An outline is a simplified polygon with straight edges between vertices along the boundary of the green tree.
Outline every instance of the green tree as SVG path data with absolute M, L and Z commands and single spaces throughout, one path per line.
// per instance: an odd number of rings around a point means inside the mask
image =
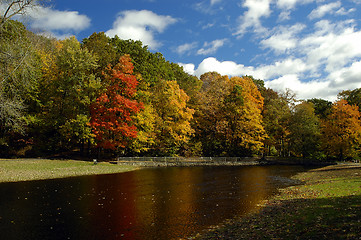
M 320 134 L 320 124 L 319 120 L 315 114 L 312 104 L 306 102 L 302 102 L 302 103 L 296 106 L 292 114 L 290 122 L 290 133 L 289 137 L 290 141 L 290 150 L 297 156 L 302 156 L 304 159 L 313 155 L 319 150 Z
M 36 53 L 36 42 L 31 40 L 33 35 L 25 29 L 24 25 L 19 22 L 11 20 L 7 20 L 2 26 L 0 30 L 0 145 L 6 148 L 10 147 L 8 142 L 10 136 L 15 133 L 25 133 L 26 127 L 26 121 L 27 105 L 34 96 L 32 96 L 37 86 L 40 75 L 39 67 L 40 63 L 39 59 Z
M 290 133 L 289 128 L 289 122 L 291 115 L 291 111 L 290 106 L 286 98 L 271 89 L 266 89 L 264 92 L 264 108 L 262 113 L 263 117 L 264 126 L 266 133 L 266 137 L 264 141 L 267 152 L 266 154 L 270 155 L 275 154 L 281 156 L 286 156 L 288 151 L 287 152 L 288 144 L 287 140 Z
M 98 68 L 96 69 L 96 73 L 95 73 L 97 77 L 101 77 L 102 75 L 102 71 L 106 69 L 107 68 L 109 64 L 114 65 L 116 65 L 119 59 L 119 56 L 117 56 L 116 51 L 112 44 L 111 43 L 111 39 L 107 36 L 106 36 L 104 32 L 99 32 L 101 33 L 94 33 L 90 36 L 87 38 L 83 39 L 83 44 L 81 45 L 94 55 L 96 55 Z
M 89 106 L 95 100 L 101 86 L 100 80 L 94 76 L 93 71 L 97 68 L 96 57 L 87 50 L 82 48 L 80 43 L 73 37 L 61 41 L 55 42 L 55 48 L 54 52 L 42 52 L 43 70 L 43 77 L 40 88 L 43 89 L 42 102 L 41 123 L 45 125 L 39 126 L 41 132 L 45 139 L 38 139 L 50 150 L 62 149 L 65 148 L 71 150 L 80 144 L 82 146 L 88 141 L 92 141 L 92 135 L 88 134 L 90 128 L 89 124 L 90 114 Z M 70 128 L 72 126 L 76 127 L 79 131 Z
M 332 102 L 322 99 L 312 98 L 314 99 L 307 100 L 308 103 L 312 103 L 315 111 L 316 116 L 321 119 L 326 119 L 331 110 L 332 104 Z

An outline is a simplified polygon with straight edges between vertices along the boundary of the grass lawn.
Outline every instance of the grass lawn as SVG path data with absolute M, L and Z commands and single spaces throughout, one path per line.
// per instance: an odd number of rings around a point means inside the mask
M 14 160 L 0 159 L 0 182 L 11 182 L 35 180 L 67 177 L 74 176 L 87 175 L 104 174 L 124 172 L 139 169 L 139 167 L 119 165 L 101 162 L 96 165 L 92 162 L 69 160 L 58 160 L 36 159 L 24 159 Z
M 263 207 L 259 212 L 253 213 L 248 216 L 231 220 L 202 235 L 196 237 L 196 239 L 361 239 L 361 164 L 345 164 L 343 165 L 329 166 L 296 175 L 294 178 L 303 181 L 302 185 L 294 186 L 281 190 L 280 194 L 276 196 L 272 199 L 263 203 Z

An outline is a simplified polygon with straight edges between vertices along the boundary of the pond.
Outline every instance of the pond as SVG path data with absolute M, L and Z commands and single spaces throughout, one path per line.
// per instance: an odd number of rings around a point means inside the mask
M 294 184 L 288 177 L 306 169 L 298 166 L 244 166 L 240 167 L 185 167 L 151 168 L 125 173 L 105 175 L 76 177 L 63 179 L 0 184 L 0 239 L 151 239 L 173 239 L 186 238 L 235 216 L 245 214 L 257 208 L 257 204 L 276 192 L 278 188 Z

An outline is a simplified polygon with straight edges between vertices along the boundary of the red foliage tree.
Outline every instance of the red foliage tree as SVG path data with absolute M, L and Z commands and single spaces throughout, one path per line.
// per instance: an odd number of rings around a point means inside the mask
M 132 138 L 136 138 L 137 134 L 137 130 L 133 122 L 132 116 L 138 113 L 142 107 L 142 104 L 135 100 L 135 96 L 137 89 L 138 82 L 136 78 L 133 74 L 133 65 L 129 56 L 130 55 L 123 55 L 120 59 L 118 64 L 113 67 L 109 66 L 103 74 L 105 83 L 107 86 L 105 92 L 101 94 L 91 106 L 91 119 L 90 124 L 93 129 L 97 143 L 97 147 L 114 150 L 118 148 L 124 148 Z

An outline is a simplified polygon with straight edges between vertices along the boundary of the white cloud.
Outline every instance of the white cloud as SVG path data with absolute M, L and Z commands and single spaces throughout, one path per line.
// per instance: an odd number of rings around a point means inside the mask
M 289 89 L 296 93 L 297 99 L 305 99 L 316 98 L 314 97 L 320 98 L 327 99 L 332 101 L 335 100 L 335 92 L 329 88 L 329 83 L 327 82 L 320 81 L 302 82 L 296 74 L 289 74 L 281 77 L 280 78 L 265 82 L 265 86 L 274 90 L 282 92 Z
M 306 26 L 307 25 L 301 24 L 297 24 L 291 27 L 286 26 L 277 28 L 277 32 L 273 35 L 267 39 L 262 40 L 260 43 L 266 48 L 270 48 L 276 52 L 277 53 L 283 53 L 290 49 L 292 49 L 296 47 L 298 43 L 298 39 L 297 39 L 296 35 L 303 30 Z
M 162 44 L 154 39 L 154 35 L 157 33 L 161 33 L 171 24 L 175 23 L 177 20 L 169 16 L 158 15 L 150 11 L 146 10 L 137 11 L 135 10 L 131 10 L 129 11 L 124 11 L 120 13 L 113 25 L 113 28 L 107 31 L 106 34 L 111 37 L 113 37 L 116 35 L 123 39 L 127 39 L 138 40 L 142 41 L 144 45 L 148 45 L 150 49 L 156 49 Z
M 222 0 L 211 0 L 211 5 L 214 5 L 218 3 L 222 2 Z
M 308 18 L 312 19 L 321 18 L 327 14 L 331 14 L 335 11 L 341 7 L 341 2 L 339 1 L 331 3 L 323 5 L 322 5 L 312 11 L 308 16 Z
M 282 61 L 278 61 L 271 65 L 261 66 L 255 69 L 254 73 L 255 77 L 266 80 L 285 75 L 296 74 L 301 74 L 307 71 L 308 70 L 308 66 L 300 59 L 295 59 L 289 58 L 291 59 L 286 59 Z
M 240 76 L 245 75 L 253 75 L 254 71 L 253 67 L 247 67 L 241 64 L 238 64 L 234 62 L 230 61 L 225 61 L 221 62 L 217 60 L 217 59 L 213 57 L 210 57 L 205 59 L 200 63 L 198 67 L 194 72 L 195 75 L 199 77 L 199 75 L 200 77 L 203 73 L 216 71 L 222 75 Z
M 176 52 L 181 55 L 188 53 L 197 47 L 197 42 L 192 42 L 194 43 L 187 43 L 179 46 L 175 49 L 175 53 Z
M 249 28 L 253 28 L 257 32 L 261 32 L 265 30 L 262 26 L 260 19 L 263 17 L 267 17 L 271 14 L 270 4 L 272 0 L 245 0 L 244 4 L 243 2 L 243 7 L 248 8 L 244 15 L 240 17 L 241 23 L 236 34 L 237 35 L 243 35 L 248 29 Z
M 80 31 L 85 29 L 90 26 L 91 20 L 85 15 L 83 15 L 76 11 L 61 11 L 48 8 L 41 7 L 37 7 L 37 8 L 29 10 L 29 14 L 32 19 L 31 23 L 31 27 L 34 29 L 44 30 L 51 31 Z
M 305 4 L 315 1 L 313 0 L 278 0 L 276 4 L 278 8 L 282 10 L 282 11 L 279 16 L 279 19 L 280 21 L 289 20 L 290 18 L 291 11 L 295 9 L 297 4 Z
M 191 75 L 194 75 L 195 73 L 195 65 L 193 64 L 188 64 L 178 63 L 178 65 L 179 65 L 184 68 L 182 69 L 187 73 Z
M 338 93 L 344 90 L 352 90 L 361 87 L 361 61 L 353 63 L 350 67 L 343 68 L 339 70 L 332 73 L 323 80 L 315 80 L 307 82 L 300 81 L 298 74 L 288 74 L 276 79 L 265 82 L 266 87 L 268 87 L 278 91 L 283 91 L 286 89 L 290 89 L 297 94 L 297 98 L 303 99 L 316 98 L 321 98 L 326 99 L 332 101 L 336 100 Z
M 283 61 L 278 61 L 271 65 L 260 66 L 256 68 L 252 66 L 246 66 L 242 64 L 238 64 L 232 61 L 219 61 L 213 57 L 208 57 L 202 61 L 196 70 L 193 64 L 194 73 L 197 77 L 203 74 L 203 73 L 215 71 L 223 75 L 237 76 L 250 75 L 254 76 L 256 78 L 267 80 L 272 78 L 279 77 L 283 75 L 292 74 L 301 74 L 308 70 L 307 65 L 299 59 L 286 59 Z M 180 65 L 184 66 L 187 64 L 182 64 Z
M 280 8 L 289 10 L 290 9 L 294 8 L 298 1 L 299 2 L 301 1 L 299 0 L 278 0 L 277 2 L 277 6 Z
M 361 31 L 355 31 L 354 27 L 345 25 L 348 23 L 344 23 L 330 24 L 328 21 L 324 20 L 317 23 L 316 25 L 319 30 L 303 39 L 300 43 L 300 51 L 307 56 L 307 62 L 310 66 L 314 66 L 314 71 L 319 71 L 319 69 L 325 65 L 324 70 L 329 73 L 337 70 L 352 62 L 354 58 L 361 57 Z
M 14 16 L 14 19 L 25 22 L 30 26 L 31 30 L 39 33 L 45 36 L 57 37 L 55 38 L 62 39 L 71 36 L 75 33 L 86 29 L 91 25 L 91 20 L 87 15 L 81 14 L 77 11 L 61 11 L 48 7 L 38 6 L 40 5 L 27 8 L 24 10 L 25 14 L 21 15 Z M 6 9 L 4 4 L 0 2 L 0 9 L 5 10 Z
M 330 86 L 336 88 L 340 90 L 352 90 L 356 88 L 360 88 L 361 86 L 361 61 L 357 61 L 359 62 L 354 62 L 350 67 L 346 67 L 334 72 L 332 72 L 329 76 L 330 81 L 331 79 Z
M 204 73 L 215 71 L 222 75 L 237 76 L 251 75 L 258 79 L 263 79 L 267 87 L 271 88 L 277 91 L 285 91 L 286 89 L 290 89 L 297 94 L 297 98 L 305 99 L 317 97 L 318 98 L 322 98 L 330 100 L 335 100 L 337 93 L 343 88 L 333 87 L 331 77 L 326 80 L 316 80 L 308 82 L 303 82 L 299 79 L 309 70 L 307 65 L 299 59 L 287 59 L 283 61 L 278 61 L 271 65 L 260 66 L 256 68 L 252 66 L 246 66 L 242 64 L 238 64 L 232 61 L 218 61 L 216 58 L 211 57 L 204 59 L 196 69 L 194 64 L 180 64 L 186 72 L 193 75 L 200 76 Z M 350 69 L 346 69 L 337 75 L 347 76 L 351 79 L 356 79 L 361 73 L 361 69 L 357 72 L 359 65 L 355 65 Z M 336 75 L 332 78 L 336 79 Z
M 203 26 L 202 27 L 203 30 L 211 28 L 216 25 L 214 24 L 216 23 L 209 23 Z
M 219 40 L 215 40 L 209 43 L 209 42 L 204 43 L 203 48 L 199 49 L 197 52 L 198 55 L 206 55 L 215 53 L 218 49 L 224 45 L 227 40 L 228 39 L 217 39 Z

